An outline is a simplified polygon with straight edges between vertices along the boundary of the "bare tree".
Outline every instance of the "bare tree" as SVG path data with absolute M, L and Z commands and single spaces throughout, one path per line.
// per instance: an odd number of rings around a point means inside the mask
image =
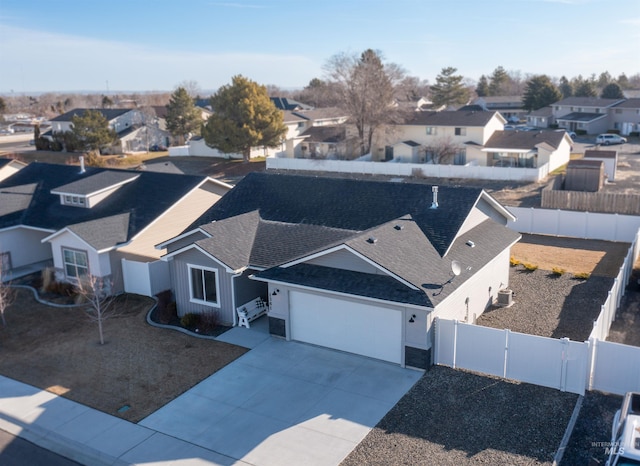
M 202 90 L 198 82 L 194 80 L 184 80 L 176 87 L 176 91 L 179 88 L 183 88 L 192 99 L 196 98 L 201 94 Z
M 13 301 L 15 299 L 15 295 L 13 291 L 10 286 L 10 283 L 4 281 L 4 268 L 6 267 L 2 260 L 0 260 L 0 319 L 3 326 L 6 326 L 5 312 L 8 307 Z
M 453 141 L 451 137 L 444 137 L 436 140 L 431 144 L 425 147 L 425 160 L 427 163 L 440 164 L 453 164 L 455 157 L 461 150 L 461 146 Z
M 401 110 L 398 106 L 394 106 L 399 83 L 405 78 L 406 72 L 399 66 L 392 63 L 384 63 L 380 52 L 369 49 L 358 55 L 342 53 L 332 57 L 325 66 L 325 70 L 330 80 L 338 86 L 340 98 L 339 106 L 348 114 L 350 123 L 355 126 L 360 142 L 360 156 L 369 153 L 375 132 L 382 126 L 397 121 Z
M 113 283 L 103 277 L 98 277 L 90 275 L 79 279 L 76 289 L 79 296 L 88 304 L 89 308 L 87 309 L 89 318 L 93 321 L 97 323 L 99 332 L 100 344 L 104 344 L 103 324 L 108 318 L 112 317 L 117 313 L 114 305 L 116 297 L 111 295 L 111 291 Z

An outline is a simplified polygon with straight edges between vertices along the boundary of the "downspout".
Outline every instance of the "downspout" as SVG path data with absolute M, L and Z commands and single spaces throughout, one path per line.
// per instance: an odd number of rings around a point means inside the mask
M 232 278 L 231 282 L 232 300 L 233 326 L 234 327 L 238 325 L 236 308 L 237 308 L 236 304 L 235 285 L 235 279 L 241 276 L 243 272 L 238 272 L 240 273 L 233 274 L 231 278 Z

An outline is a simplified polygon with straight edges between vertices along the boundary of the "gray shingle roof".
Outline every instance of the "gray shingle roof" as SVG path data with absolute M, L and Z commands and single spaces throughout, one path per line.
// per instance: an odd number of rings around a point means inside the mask
M 606 118 L 607 115 L 603 113 L 597 113 L 577 112 L 573 112 L 563 116 L 557 117 L 557 120 L 571 121 L 578 122 L 589 122 L 594 121 L 601 118 Z
M 82 239 L 96 250 L 100 250 L 111 247 L 120 243 L 126 242 L 129 229 L 130 213 L 125 213 L 80 223 L 74 225 L 70 225 L 68 229 Z
M 83 117 L 88 110 L 100 112 L 108 121 L 110 121 L 133 110 L 129 108 L 125 109 L 107 109 L 97 108 L 91 109 L 81 108 L 77 108 L 49 120 L 55 122 L 59 121 L 70 122 L 74 116 L 78 116 Z
M 102 171 L 61 186 L 54 188 L 52 192 L 59 193 L 81 195 L 89 195 L 117 185 L 135 180 L 139 175 L 139 173 L 124 171 Z
M 600 158 L 615 159 L 617 156 L 617 151 L 613 150 L 585 150 L 583 158 Z
M 304 141 L 312 142 L 337 143 L 346 140 L 346 127 L 341 125 L 339 126 L 312 126 L 302 133 L 301 136 L 308 136 Z
M 106 225 L 112 228 L 113 217 L 122 214 L 129 215 L 128 229 L 125 240 L 129 240 L 141 231 L 194 188 L 204 181 L 207 177 L 147 172 L 137 172 L 89 167 L 81 174 L 78 166 L 39 163 L 35 162 L 22 169 L 0 183 L 0 205 L 4 203 L 5 192 L 11 195 L 11 191 L 24 190 L 30 201 L 28 207 L 18 212 L 8 213 L 0 212 L 0 228 L 4 228 L 21 225 L 53 231 L 57 231 L 66 227 L 80 224 L 86 238 L 94 237 L 85 229 L 91 226 L 97 236 Z M 81 187 L 84 181 L 105 172 L 115 172 L 115 177 L 119 179 L 130 175 L 137 176 L 135 180 L 124 185 L 92 208 L 64 205 L 60 204 L 60 196 L 50 192 L 55 188 L 80 182 Z M 96 221 L 111 218 L 105 222 Z
M 493 118 L 496 112 L 458 111 L 442 111 L 440 112 L 414 112 L 409 115 L 403 124 L 408 125 L 433 126 L 445 126 L 484 127 Z
M 625 99 L 603 99 L 595 97 L 569 97 L 554 103 L 553 106 L 572 106 L 595 107 L 600 107 L 600 108 L 612 106 L 617 103 Z
M 546 143 L 557 150 L 565 135 L 565 131 L 542 130 L 537 131 L 495 131 L 485 144 L 485 148 L 516 149 L 535 149 L 536 146 L 542 143 Z
M 616 108 L 640 109 L 640 98 L 631 98 L 619 103 L 614 106 Z

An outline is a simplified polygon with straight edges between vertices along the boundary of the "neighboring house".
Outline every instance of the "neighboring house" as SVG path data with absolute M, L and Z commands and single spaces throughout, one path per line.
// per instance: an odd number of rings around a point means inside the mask
M 557 102 L 552 105 L 553 115 L 559 127 L 581 134 L 597 134 L 606 132 L 611 126 L 609 115 L 612 107 L 623 102 L 626 99 L 604 99 L 593 97 L 570 97 Z
M 508 287 L 510 248 L 521 236 L 506 226 L 514 217 L 481 188 L 436 187 L 420 183 L 399 183 L 266 173 L 250 173 L 182 234 L 157 246 L 168 250 L 163 259 L 169 262 L 179 316 L 189 313 L 217 314 L 219 321 L 230 325 L 237 322 L 236 309 L 260 296 L 269 303 L 269 332 L 278 336 L 363 355 L 407 366 L 426 368 L 431 362 L 434 318 L 441 317 L 472 322 L 497 299 L 498 292 Z
M 498 112 L 470 111 L 443 111 L 439 112 L 411 112 L 402 123 L 386 126 L 375 133 L 371 149 L 371 161 L 387 161 L 395 159 L 396 144 L 406 141 L 410 141 L 421 146 L 423 155 L 417 162 L 428 162 L 429 154 L 433 149 L 446 144 L 457 146 L 456 163 L 463 165 L 467 163 L 466 158 L 467 148 L 471 146 L 484 145 L 494 131 L 503 129 L 506 121 Z M 354 128 L 350 128 L 349 137 L 353 137 Z M 406 155 L 403 147 L 401 156 L 404 160 Z
M 617 104 L 610 109 L 611 121 L 611 127 L 615 130 L 619 131 L 622 135 L 626 136 L 632 133 L 640 133 L 640 98 L 631 98 Z
M 163 252 L 156 249 L 156 244 L 181 232 L 229 190 L 230 186 L 207 177 L 168 174 L 149 171 L 133 171 L 36 163 L 32 163 L 0 183 L 0 252 L 10 261 L 13 275 L 19 274 L 21 268 L 39 270 L 52 263 L 57 271 L 58 279 L 71 282 L 87 274 L 98 277 L 107 277 L 113 281 L 114 292 L 130 289 L 140 277 L 125 276 L 124 263 L 147 264 L 157 262 Z M 167 283 L 169 270 L 164 267 Z
M 149 119 L 141 110 L 128 108 L 120 109 L 106 109 L 102 108 L 92 109 L 77 108 L 50 120 L 51 124 L 51 129 L 41 135 L 53 141 L 53 134 L 61 132 L 68 132 L 72 130 L 72 120 L 74 116 L 83 116 L 89 110 L 96 111 L 102 114 L 108 122 L 109 127 L 116 132 L 119 139 L 117 143 L 110 148 L 105 149 L 105 153 L 116 154 L 128 152 L 147 151 L 150 146 L 155 144 L 164 145 L 168 142 L 169 134 L 161 128 L 157 118 L 150 122 L 144 120 Z
M 348 151 L 346 136 L 346 128 L 343 124 L 336 126 L 313 126 L 303 132 L 300 136 L 301 141 L 295 149 L 295 158 L 307 158 L 342 159 L 347 155 Z
M 527 126 L 536 128 L 540 128 L 544 129 L 549 127 L 555 124 L 555 118 L 553 113 L 553 109 L 551 106 L 547 106 L 540 109 L 533 111 L 526 115 L 526 122 Z
M 302 103 L 290 98 L 282 97 L 269 97 L 274 104 L 279 110 L 288 111 L 308 110 L 312 110 L 313 108 L 312 106 Z
M 512 167 L 527 168 L 537 168 L 547 164 L 550 172 L 569 162 L 572 142 L 565 131 L 544 130 L 532 131 L 516 131 L 495 131 L 483 147 L 472 147 L 467 154 L 469 159 L 481 166 Z
M 0 182 L 5 179 L 11 176 L 20 170 L 28 165 L 24 163 L 15 159 L 3 158 L 0 157 Z
M 523 108 L 522 97 L 520 96 L 486 96 L 484 97 L 479 97 L 472 101 L 472 104 L 480 106 L 485 111 L 499 112 L 506 121 L 513 122 L 518 122 L 525 119 L 527 111 Z

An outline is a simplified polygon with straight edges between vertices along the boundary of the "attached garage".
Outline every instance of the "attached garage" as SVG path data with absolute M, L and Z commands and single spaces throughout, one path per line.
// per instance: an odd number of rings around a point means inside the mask
M 402 310 L 389 308 L 368 303 L 334 298 L 306 292 L 291 290 L 289 294 L 289 314 L 291 338 L 295 340 L 366 356 L 391 362 L 401 364 L 402 346 Z

